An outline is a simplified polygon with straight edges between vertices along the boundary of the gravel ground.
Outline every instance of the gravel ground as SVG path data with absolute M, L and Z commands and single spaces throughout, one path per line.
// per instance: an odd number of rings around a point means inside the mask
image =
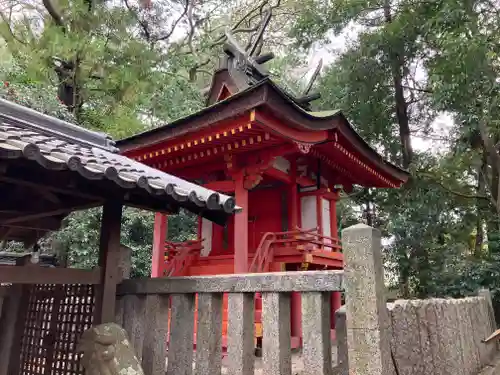
M 292 375 L 300 375 L 304 369 L 304 365 L 302 356 L 300 352 L 292 353 Z M 255 360 L 255 375 L 263 375 L 262 362 L 262 358 L 257 357 Z M 332 367 L 336 366 L 337 362 L 337 350 L 336 345 L 332 345 Z M 222 374 L 227 374 L 227 369 L 224 363 L 227 363 L 228 358 L 227 357 L 223 359 Z
M 301 353 L 297 352 L 292 354 L 292 375 L 299 375 L 303 372 L 304 365 Z M 255 357 L 255 375 L 263 375 L 262 362 L 262 358 L 258 357 Z M 336 366 L 337 362 L 337 349 L 335 343 L 332 346 L 332 367 Z M 226 355 L 222 362 L 222 375 L 227 374 L 227 363 L 229 359 Z M 195 365 L 193 362 L 193 369 Z M 169 362 L 166 360 L 166 364 Z

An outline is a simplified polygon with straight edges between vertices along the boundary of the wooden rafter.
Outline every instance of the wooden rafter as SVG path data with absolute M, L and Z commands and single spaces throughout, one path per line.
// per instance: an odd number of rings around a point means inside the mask
M 68 214 L 71 212 L 90 208 L 96 206 L 95 202 L 91 203 L 88 203 L 66 207 L 55 209 L 50 211 L 38 212 L 12 218 L 4 220 L 0 222 L 0 226 L 2 225 L 6 225 L 25 222 L 37 219 L 51 217 L 55 216 Z
M 102 202 L 103 198 L 98 196 L 80 192 L 76 189 L 56 187 L 45 183 L 38 183 L 34 182 L 0 175 L 0 182 L 8 183 L 10 184 L 27 187 L 33 189 L 40 191 L 45 191 L 51 193 L 57 193 L 75 197 L 83 198 Z
M 41 221 L 32 221 L 10 224 L 2 223 L 0 226 L 8 228 L 19 229 L 35 230 L 40 231 L 51 231 L 59 229 L 61 224 L 61 220 L 46 217 Z

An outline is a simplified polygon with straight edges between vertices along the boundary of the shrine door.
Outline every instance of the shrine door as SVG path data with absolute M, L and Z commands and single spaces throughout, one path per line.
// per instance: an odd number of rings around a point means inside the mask
M 283 189 L 271 188 L 269 189 L 255 190 L 250 192 L 249 197 L 249 246 L 249 254 L 254 253 L 258 246 L 263 235 L 268 232 L 279 232 L 283 231 L 283 223 L 287 221 L 286 208 Z

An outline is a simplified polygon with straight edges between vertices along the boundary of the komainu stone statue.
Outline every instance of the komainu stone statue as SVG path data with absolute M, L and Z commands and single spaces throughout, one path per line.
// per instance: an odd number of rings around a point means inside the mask
M 126 332 L 123 328 L 114 323 L 106 323 L 91 328 L 83 333 L 79 343 L 78 351 L 83 353 L 82 364 L 85 370 L 85 375 L 144 375 L 143 370 L 135 353 L 129 342 Z

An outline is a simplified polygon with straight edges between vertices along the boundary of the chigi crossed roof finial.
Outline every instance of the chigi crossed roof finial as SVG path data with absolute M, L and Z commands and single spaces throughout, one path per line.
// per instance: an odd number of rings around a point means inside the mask
M 267 11 L 265 14 L 262 22 L 256 33 L 252 36 L 249 44 L 246 49 L 241 47 L 229 30 L 225 31 L 226 41 L 224 45 L 224 51 L 228 56 L 228 68 L 231 70 L 235 70 L 240 73 L 244 73 L 247 77 L 247 84 L 251 85 L 269 76 L 269 71 L 262 65 L 274 58 L 274 53 L 269 53 L 256 56 L 257 53 L 261 48 L 264 33 L 270 21 L 272 15 L 271 11 Z
M 256 32 L 250 38 L 248 45 L 244 49 L 228 29 L 225 33 L 226 41 L 223 48 L 225 53 L 222 63 L 222 68 L 227 69 L 230 75 L 237 85 L 239 90 L 243 90 L 248 87 L 256 84 L 264 79 L 268 78 L 270 74 L 269 70 L 263 65 L 275 57 L 272 52 L 261 54 L 264 34 L 270 22 L 272 15 L 271 9 L 264 13 L 261 24 Z M 311 93 L 314 83 L 319 75 L 323 63 L 321 59 L 303 92 L 300 96 L 289 93 L 286 94 L 299 106 L 306 110 L 310 110 L 310 102 L 320 98 L 320 93 Z

